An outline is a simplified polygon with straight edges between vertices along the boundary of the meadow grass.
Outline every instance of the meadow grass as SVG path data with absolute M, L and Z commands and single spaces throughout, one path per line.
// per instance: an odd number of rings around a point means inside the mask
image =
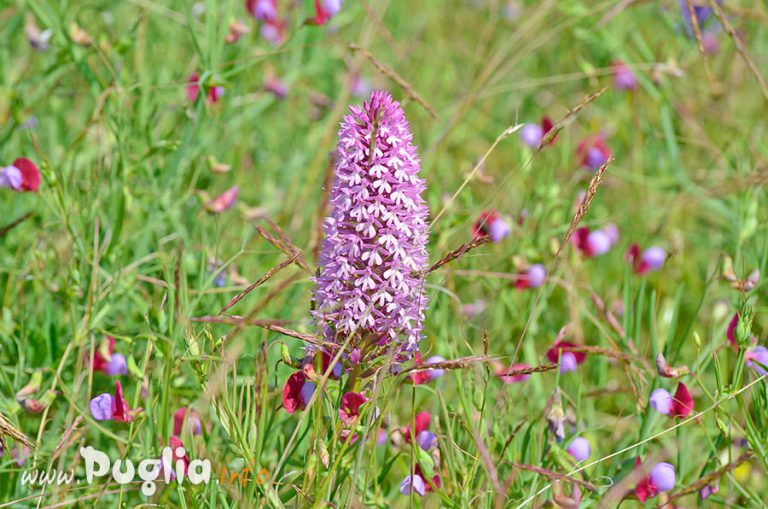
M 702 52 L 696 37 L 686 36 L 678 2 L 351 0 L 323 27 L 302 24 L 313 12 L 312 1 L 278 2 L 288 21 L 284 43 L 274 46 L 259 36 L 259 25 L 238 1 L 73 1 L 13 0 L 0 3 L 0 167 L 24 156 L 38 163 L 44 179 L 37 194 L 0 189 L 0 414 L 36 446 L 30 452 L 8 435 L 0 463 L 0 507 L 132 506 L 208 507 L 641 507 L 640 501 L 626 498 L 656 461 L 674 464 L 676 487 L 645 502 L 646 507 L 765 507 L 767 498 L 768 394 L 753 361 L 748 367 L 751 336 L 764 343 L 766 294 L 763 279 L 748 291 L 735 290 L 724 275 L 731 264 L 739 281 L 768 264 L 765 182 L 768 178 L 768 90 L 765 86 L 768 4 L 725 0 L 716 53 Z M 447 358 L 445 376 L 419 386 L 389 369 L 332 380 L 317 361 L 317 390 L 305 411 L 289 414 L 282 408 L 283 387 L 317 330 L 309 311 L 338 125 L 350 105 L 363 103 L 354 82 L 357 75 L 402 102 L 418 147 L 431 215 L 430 263 L 472 240 L 472 225 L 482 212 L 495 208 L 513 228 L 510 237 L 471 248 L 424 278 L 429 300 L 420 355 Z M 161 485 L 150 498 L 139 493 L 141 481 L 120 485 L 106 476 L 91 484 L 31 487 L 20 482 L 24 469 L 73 469 L 83 479 L 81 447 L 92 446 L 117 459 L 157 458 L 173 433 L 173 414 L 183 406 L 198 413 L 203 433 L 194 436 L 187 425 L 180 436 L 190 457 L 211 460 L 215 483 Z M 89 368 L 107 335 L 127 360 L 127 374 L 120 377 L 129 407 L 143 409 L 128 423 L 94 420 L 88 404 L 98 394 L 114 391 L 115 378 Z M 617 224 L 621 240 L 602 256 L 586 257 L 565 238 L 577 227 L 599 228 Z M 650 392 L 662 387 L 672 392 L 682 380 L 696 401 L 692 415 L 672 420 L 649 407 Z M 602 132 L 613 154 L 600 183 L 580 165 L 575 149 L 582 139 Z M 573 372 L 560 372 L 544 355 L 558 337 L 588 347 L 586 361 Z M 623 256 L 632 243 L 661 246 L 669 256 L 660 270 L 637 275 Z M 353 434 L 345 433 L 337 414 L 345 390 L 364 390 L 370 400 Z M 521 127 L 544 116 L 556 120 L 557 138 L 543 149 L 530 149 L 518 139 Z M 438 447 L 427 453 L 402 433 L 420 412 L 429 412 Z M 439 473 L 442 484 L 423 497 L 399 489 L 416 464 Z M 543 263 L 549 275 L 542 287 L 519 290 L 514 285 L 527 264 Z M 516 362 L 543 369 L 523 382 L 503 384 L 496 372 Z M 632 93 L 613 87 L 612 62 L 627 62 L 639 82 Z M 34 395 L 46 403 L 40 413 L 26 412 L 17 394 L 41 373 Z M 33 51 L 24 32 L 31 21 L 52 33 L 47 51 Z M 210 200 L 237 184 L 237 205 L 217 214 L 205 209 Z M 588 438 L 593 454 L 578 464 L 565 450 L 575 436 Z M 660 377 L 655 364 L 658 353 L 685 373 L 676 380 Z M 226 43 L 230 22 L 239 19 L 252 30 L 233 44 Z M 289 87 L 284 99 L 263 89 L 268 77 L 277 77 Z M 718 492 L 701 501 L 697 481 L 720 478 Z M 735 350 L 728 346 L 727 327 L 734 313 L 740 313 Z M 196 72 L 203 90 L 190 102 L 186 88 Z M 591 187 L 594 197 L 575 222 L 580 195 Z M 221 309 L 261 277 L 263 281 L 223 314 Z M 220 85 L 225 93 L 217 102 L 206 101 L 207 89 Z M 642 456 L 646 471 L 632 466 Z

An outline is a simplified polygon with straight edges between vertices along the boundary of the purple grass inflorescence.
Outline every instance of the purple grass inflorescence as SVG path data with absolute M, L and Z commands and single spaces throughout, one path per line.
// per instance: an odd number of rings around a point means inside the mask
M 427 301 L 420 273 L 427 265 L 428 207 L 421 196 L 427 185 L 418 175 L 420 165 L 408 123 L 400 105 L 386 92 L 375 90 L 362 107 L 353 106 L 341 125 L 336 153 L 336 174 L 330 194 L 330 213 L 324 224 L 325 237 L 319 261 L 320 268 L 316 283 L 314 315 L 326 341 L 342 344 L 352 335 L 352 348 L 367 349 L 394 343 L 399 361 L 418 348 Z

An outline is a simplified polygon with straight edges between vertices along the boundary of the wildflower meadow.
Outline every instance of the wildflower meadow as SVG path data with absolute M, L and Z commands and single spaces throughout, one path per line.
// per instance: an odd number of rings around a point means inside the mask
M 0 508 L 129 507 L 210 508 L 759 508 L 768 506 L 768 221 L 768 2 L 742 0 L 0 0 Z

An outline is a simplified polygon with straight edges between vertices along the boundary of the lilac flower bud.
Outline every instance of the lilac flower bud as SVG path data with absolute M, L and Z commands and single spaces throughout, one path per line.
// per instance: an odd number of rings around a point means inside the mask
M 637 86 L 637 80 L 631 68 L 622 62 L 615 62 L 613 65 L 613 77 L 614 87 L 619 90 L 634 90 Z
M 506 221 L 499 217 L 498 217 L 488 225 L 489 234 L 492 241 L 496 243 L 501 241 L 511 233 L 511 228 Z
M 112 418 L 114 407 L 114 396 L 108 393 L 104 393 L 97 396 L 90 401 L 90 410 L 94 419 L 100 421 L 111 420 Z
M 649 401 L 652 408 L 663 415 L 668 415 L 672 409 L 673 402 L 671 394 L 667 390 L 660 388 L 655 390 L 651 393 Z
M 543 129 L 541 125 L 532 123 L 524 124 L 520 131 L 520 139 L 528 146 L 534 149 L 538 148 L 543 138 Z
M 563 352 L 561 356 L 560 363 L 560 369 L 561 373 L 573 372 L 576 371 L 578 364 L 576 357 L 572 352 Z
M 11 165 L 0 169 L 0 187 L 4 187 L 16 190 L 21 190 L 23 178 L 21 171 L 16 167 Z
M 652 246 L 645 250 L 642 255 L 642 262 L 646 268 L 647 271 L 657 270 L 662 267 L 666 259 L 666 253 L 661 247 Z
M 537 288 L 541 286 L 546 278 L 547 274 L 546 270 L 543 265 L 539 264 L 535 264 L 530 267 L 527 272 L 527 283 L 529 287 L 533 288 Z
M 437 439 L 435 435 L 430 432 L 425 430 L 420 433 L 418 437 L 419 445 L 424 451 L 428 451 L 437 446 Z
M 316 282 L 314 316 L 327 341 L 342 343 L 353 333 L 353 347 L 379 346 L 395 342 L 404 358 L 416 349 L 420 338 L 427 299 L 418 273 L 427 266 L 428 208 L 421 196 L 427 185 L 418 175 L 420 166 L 408 124 L 401 106 L 386 92 L 376 90 L 362 107 L 353 106 L 340 127 L 335 179 L 330 194 L 331 213 L 325 222 L 325 236 L 319 261 L 320 269 Z
M 760 364 L 768 366 L 768 348 L 762 345 L 756 346 L 745 353 L 745 364 L 749 367 L 754 369 L 760 376 L 765 375 L 766 371 Z
M 572 441 L 567 450 L 570 455 L 579 462 L 587 460 L 591 454 L 591 447 L 589 441 L 585 438 L 581 437 L 577 437 Z
M 426 492 L 426 485 L 424 481 L 420 475 L 408 475 L 401 483 L 400 488 L 400 492 L 404 495 L 409 495 L 413 491 L 422 496 L 424 496 Z
M 650 473 L 650 481 L 660 492 L 664 491 L 668 491 L 674 488 L 676 481 L 675 470 L 673 464 L 662 462 L 654 465 Z
M 587 237 L 587 246 L 592 256 L 596 256 L 604 254 L 610 249 L 611 245 L 610 237 L 602 230 L 594 230 L 589 233 Z
M 105 373 L 110 376 L 127 375 L 127 362 L 125 356 L 119 353 L 114 353 L 105 368 Z

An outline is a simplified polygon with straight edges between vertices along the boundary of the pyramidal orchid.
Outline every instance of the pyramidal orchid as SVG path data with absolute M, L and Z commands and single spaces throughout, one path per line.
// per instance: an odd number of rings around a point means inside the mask
M 351 337 L 351 348 L 360 348 L 364 359 L 371 350 L 386 345 L 395 345 L 396 360 L 403 360 L 418 348 L 427 300 L 419 274 L 427 265 L 428 209 L 421 195 L 427 185 L 418 175 L 420 165 L 408 123 L 400 105 L 387 92 L 375 91 L 361 107 L 353 106 L 341 125 L 336 155 L 335 177 L 330 194 L 330 215 L 326 218 L 314 298 L 316 307 L 313 313 L 325 339 L 341 345 Z

